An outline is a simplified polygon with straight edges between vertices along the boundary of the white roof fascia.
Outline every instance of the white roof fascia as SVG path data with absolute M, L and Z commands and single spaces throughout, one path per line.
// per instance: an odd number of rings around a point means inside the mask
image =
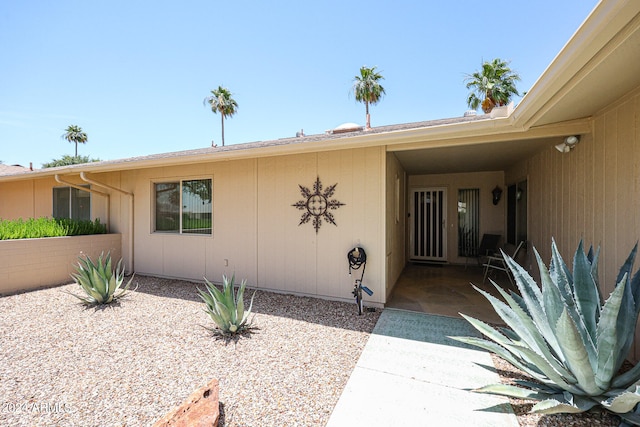
M 607 55 L 618 43 L 610 43 L 640 11 L 640 0 L 603 0 L 598 3 L 590 14 L 545 70 L 514 110 L 511 117 L 515 126 L 526 130 L 536 125 L 536 120 L 551 108 L 555 104 Z M 591 61 L 598 56 L 601 60 Z

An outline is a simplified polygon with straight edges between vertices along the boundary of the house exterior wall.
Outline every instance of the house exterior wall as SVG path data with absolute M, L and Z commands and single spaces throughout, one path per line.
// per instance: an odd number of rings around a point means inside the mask
M 22 181 L 13 183 L 0 183 L 0 219 L 11 220 L 21 218 L 28 218 L 33 217 L 35 213 L 34 200 L 34 181 Z
M 19 219 L 47 217 L 52 217 L 53 211 L 53 188 L 67 186 L 57 182 L 52 178 L 41 178 L 43 179 L 28 180 L 0 183 L 0 219 L 10 220 Z M 92 219 L 99 218 L 103 224 L 107 222 L 107 204 L 106 200 L 103 196 L 95 195 L 91 195 L 91 209 Z M 87 183 L 76 177 L 65 177 L 62 178 L 78 185 L 86 185 Z
M 615 286 L 614 282 L 620 267 L 640 237 L 640 119 L 640 88 L 594 117 L 592 135 L 582 135 L 581 140 L 570 153 L 562 154 L 552 146 L 529 159 L 518 164 L 506 172 L 507 182 L 517 180 L 524 176 L 528 177 L 528 236 L 546 263 L 550 261 L 551 239 L 554 238 L 566 262 L 571 263 L 579 240 L 583 238 L 585 245 L 601 246 L 599 273 L 603 296 L 608 296 Z M 640 358 L 639 333 L 637 333 L 633 356 L 636 360 Z M 535 273 L 535 265 L 529 268 Z
M 499 234 L 505 239 L 506 190 L 505 185 L 505 177 L 503 171 L 493 171 L 491 172 L 481 172 L 446 174 L 414 175 L 408 176 L 408 191 L 415 189 L 436 187 L 447 189 L 447 262 L 452 263 L 466 263 L 465 257 L 458 257 L 458 226 L 457 221 L 458 213 L 457 198 L 459 189 L 467 189 L 478 188 L 480 192 L 480 207 L 479 211 L 480 221 L 480 238 L 484 233 Z M 503 189 L 503 196 L 497 205 L 492 204 L 492 191 L 497 185 Z M 407 238 L 407 253 L 411 253 L 408 244 L 411 239 Z M 406 233 L 410 233 L 409 226 Z
M 7 220 L 11 220 L 25 218 L 51 217 L 53 206 L 52 201 L 53 197 L 53 193 L 52 189 L 55 183 L 54 179 L 41 179 L 39 180 L 30 180 L 0 183 L 0 218 Z
M 352 278 L 348 274 L 347 251 L 359 244 L 368 252 L 365 283 L 375 294 L 366 301 L 382 304 L 386 301 L 385 201 L 387 196 L 385 180 L 386 154 L 384 146 L 304 154 L 90 174 L 92 180 L 133 193 L 133 228 L 130 223 L 132 197 L 92 184 L 93 189 L 109 193 L 108 197 L 92 193 L 92 216 L 110 224 L 110 232 L 119 234 L 121 241 L 118 254 L 127 262 L 133 257 L 135 273 L 202 281 L 204 276 L 218 283 L 224 274 L 247 280 L 251 287 L 330 298 L 350 300 L 354 279 L 360 277 L 360 270 Z M 184 235 L 153 232 L 154 215 L 153 184 L 158 182 L 211 177 L 213 188 L 213 235 Z M 63 185 L 50 178 L 0 183 L 0 218 L 7 219 L 52 216 L 52 188 Z M 311 222 L 299 225 L 303 212 L 291 205 L 303 199 L 300 185 L 312 190 L 318 176 L 323 187 L 321 193 L 336 183 L 334 194 L 328 198 L 345 204 L 334 210 L 329 210 L 338 226 L 331 224 L 324 218 L 317 234 Z M 78 185 L 87 184 L 77 175 L 68 175 L 60 178 Z M 394 276 L 398 275 L 401 257 L 393 261 Z M 129 240 L 132 232 L 134 236 L 133 245 Z
M 375 292 L 367 301 L 383 304 L 386 300 L 384 231 L 385 223 L 385 147 L 315 153 L 127 171 L 109 179 L 120 182 L 120 188 L 131 189 L 135 194 L 135 269 L 138 273 L 202 281 L 203 275 L 212 281 L 220 282 L 222 274 L 235 275 L 239 279 L 247 279 L 249 286 L 304 295 L 350 300 L 354 277 L 349 277 L 346 253 L 358 243 L 366 250 L 368 259 L 364 283 Z M 153 183 L 171 180 L 213 178 L 213 236 L 158 233 L 153 231 Z M 318 234 L 310 222 L 299 225 L 303 212 L 291 205 L 303 199 L 300 186 L 308 187 L 312 192 L 316 177 L 320 178 L 324 192 L 331 185 L 337 184 L 331 198 L 345 204 L 332 211 L 337 227 L 323 219 Z M 121 199 L 119 203 L 125 205 L 124 196 L 114 196 Z
M 387 275 L 385 292 L 388 297 L 401 274 L 406 264 L 406 214 L 406 174 L 399 161 L 393 153 L 387 153 L 386 170 L 386 260 L 386 267 Z

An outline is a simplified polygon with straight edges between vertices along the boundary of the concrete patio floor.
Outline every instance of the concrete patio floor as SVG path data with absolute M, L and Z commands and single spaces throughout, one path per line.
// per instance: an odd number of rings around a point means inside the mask
M 488 278 L 483 285 L 483 268 L 478 266 L 474 263 L 466 266 L 456 265 L 445 265 L 413 264 L 409 263 L 405 268 L 401 276 L 395 286 L 391 296 L 385 307 L 460 318 L 459 313 L 463 313 L 487 322 L 497 324 L 503 323 L 485 297 L 474 289 L 471 283 L 493 295 L 499 295 Z M 504 289 L 514 289 L 505 273 L 498 272 L 490 277 Z

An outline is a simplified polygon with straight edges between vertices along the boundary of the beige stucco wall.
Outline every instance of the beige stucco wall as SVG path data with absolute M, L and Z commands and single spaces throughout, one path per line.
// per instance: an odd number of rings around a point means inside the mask
M 53 187 L 64 187 L 67 185 L 57 183 L 53 177 L 32 180 L 28 180 L 0 183 L 0 219 L 9 219 L 51 217 L 53 213 Z M 106 210 L 107 202 L 105 197 L 91 194 L 91 211 L 92 219 L 98 218 L 105 224 L 107 219 Z M 65 177 L 62 178 L 74 184 L 81 185 L 86 185 L 87 183 L 80 180 L 77 176 Z
M 116 261 L 120 259 L 121 238 L 119 234 L 98 235 L 11 240 L 0 241 L 0 294 L 7 293 L 72 282 L 70 275 L 75 269 L 79 256 L 89 256 L 94 260 L 103 252 L 111 252 L 112 259 Z
M 120 252 L 127 263 L 133 259 L 135 273 L 189 279 L 201 282 L 205 276 L 212 281 L 220 281 L 223 274 L 247 280 L 250 286 L 292 293 L 350 300 L 353 280 L 348 274 L 347 252 L 357 244 L 365 248 L 368 258 L 364 283 L 375 292 L 367 301 L 383 304 L 386 300 L 385 195 L 385 147 L 315 153 L 145 169 L 89 175 L 91 179 L 133 193 L 133 228 L 130 223 L 131 211 L 131 197 L 92 184 L 93 189 L 108 192 L 110 197 L 92 194 L 92 215 L 110 223 L 110 231 L 121 234 Z M 213 236 L 207 236 L 154 233 L 153 228 L 153 182 L 198 178 L 213 178 Z M 60 185 L 52 178 L 0 183 L 0 218 L 52 216 L 52 188 Z M 312 190 L 316 177 L 320 177 L 324 190 L 337 183 L 333 198 L 345 205 L 333 211 L 337 227 L 323 220 L 320 230 L 316 233 L 311 222 L 298 226 L 303 212 L 291 205 L 302 199 L 299 184 Z M 85 184 L 77 174 L 61 177 L 76 184 Z M 135 237 L 132 245 L 129 237 L 132 229 Z
M 385 184 L 384 180 L 385 156 L 384 146 L 365 149 L 358 149 L 160 168 L 122 172 L 118 179 L 122 188 L 131 188 L 135 194 L 135 272 L 202 281 L 203 275 L 213 281 L 220 281 L 223 273 L 247 280 L 250 286 L 286 292 L 351 300 L 352 279 L 348 274 L 347 252 L 359 242 L 368 254 L 365 282 L 375 293 L 368 301 L 385 303 L 385 249 L 384 244 Z M 152 222 L 153 200 L 152 188 L 154 182 L 170 179 L 213 178 L 213 236 L 179 235 L 153 232 Z M 333 211 L 337 227 L 324 221 L 317 234 L 310 222 L 299 226 L 302 212 L 291 205 L 303 198 L 299 184 L 312 190 L 316 177 L 320 177 L 324 190 L 337 183 L 333 197 L 345 205 Z
M 52 201 L 52 189 L 56 182 L 52 179 L 27 180 L 23 181 L 0 183 L 0 218 L 5 219 L 9 219 L 47 217 L 51 217 L 53 208 Z
M 550 258 L 551 237 L 555 239 L 566 262 L 570 263 L 580 238 L 588 245 L 601 246 L 599 269 L 600 282 L 606 297 L 612 291 L 619 268 L 640 236 L 640 129 L 640 90 L 636 90 L 628 96 L 594 118 L 592 135 L 583 135 L 579 143 L 570 153 L 562 154 L 552 146 L 540 153 L 508 170 L 506 180 L 515 180 L 527 175 L 529 188 L 528 213 L 528 236 L 546 263 Z M 638 344 L 639 333 L 636 339 L 635 359 L 640 358 L 640 348 Z
M 387 153 L 386 172 L 386 265 L 387 274 L 386 293 L 389 296 L 396 282 L 400 276 L 406 264 L 406 193 L 406 174 L 404 170 L 396 157 L 394 153 Z
M 505 224 L 506 204 L 506 193 L 504 172 L 500 171 L 485 172 L 444 174 L 418 175 L 412 175 L 408 177 L 408 190 L 424 188 L 445 188 L 447 192 L 447 263 L 465 263 L 465 258 L 457 256 L 458 244 L 457 204 L 458 190 L 476 188 L 480 189 L 480 235 L 487 233 L 503 235 L 503 241 L 506 236 Z M 502 198 L 496 206 L 492 204 L 492 191 L 497 185 L 503 189 Z M 407 245 L 411 239 L 407 237 Z M 409 225 L 406 233 L 410 232 Z M 407 252 L 411 249 L 407 246 Z
M 9 219 L 28 218 L 33 217 L 35 213 L 34 204 L 34 181 L 19 181 L 21 182 L 4 183 L 0 183 L 0 219 Z

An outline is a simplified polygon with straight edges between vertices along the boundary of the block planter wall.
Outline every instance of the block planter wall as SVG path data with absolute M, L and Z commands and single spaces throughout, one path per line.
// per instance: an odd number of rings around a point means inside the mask
M 0 241 L 0 294 L 14 293 L 21 291 L 74 282 L 70 275 L 75 269 L 79 256 L 87 255 L 94 259 L 98 257 L 100 253 L 110 251 L 114 265 L 121 256 L 121 234 L 103 234 L 95 235 L 9 240 Z

